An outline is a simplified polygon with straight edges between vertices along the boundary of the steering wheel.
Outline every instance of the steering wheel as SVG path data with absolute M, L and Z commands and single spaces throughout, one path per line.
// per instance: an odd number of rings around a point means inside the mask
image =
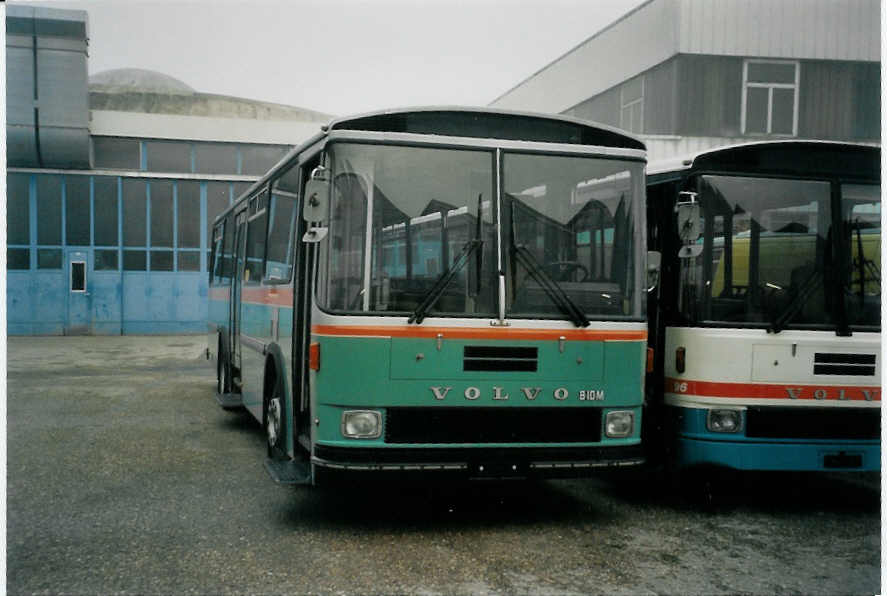
M 570 281 L 570 278 L 574 271 L 581 270 L 583 277 L 579 281 L 583 282 L 589 279 L 590 274 L 588 268 L 579 262 L 575 261 L 558 261 L 545 264 L 543 269 L 550 277 L 556 281 Z

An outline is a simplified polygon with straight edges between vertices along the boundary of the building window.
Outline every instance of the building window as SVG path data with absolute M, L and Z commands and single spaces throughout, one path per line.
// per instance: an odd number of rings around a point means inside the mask
M 795 61 L 767 60 L 745 60 L 743 72 L 742 127 L 744 134 L 752 135 L 763 134 L 791 136 L 797 136 L 798 110 L 799 63 Z
M 164 172 L 187 173 L 191 172 L 191 143 L 176 141 L 147 141 L 145 145 L 147 165 L 147 170 L 154 172 Z
M 623 84 L 620 89 L 620 128 L 627 131 L 637 133 L 641 133 L 643 129 L 644 91 L 644 77 L 640 76 Z
M 92 137 L 95 169 L 115 169 L 140 170 L 141 158 L 141 145 L 139 139 L 106 137 Z

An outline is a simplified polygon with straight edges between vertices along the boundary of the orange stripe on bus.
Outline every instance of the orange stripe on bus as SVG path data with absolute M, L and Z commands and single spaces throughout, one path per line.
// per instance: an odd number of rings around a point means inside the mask
M 567 340 L 592 341 L 646 341 L 647 331 L 617 330 L 586 330 L 532 329 L 507 327 L 493 328 L 434 327 L 422 326 L 356 326 L 334 325 L 313 325 L 312 335 L 342 336 L 406 337 L 411 338 L 435 338 L 440 334 L 443 338 L 459 339 L 534 340 L 557 340 L 562 337 Z
M 880 387 L 876 386 L 816 385 L 804 384 L 776 384 L 713 382 L 672 378 L 666 378 L 665 391 L 672 394 L 683 395 L 728 398 L 813 400 L 858 401 L 881 401 Z
M 252 288 L 246 287 L 242 289 L 241 300 L 243 302 L 292 307 L 293 303 L 293 290 L 288 287 L 277 288 L 273 287 L 266 287 Z

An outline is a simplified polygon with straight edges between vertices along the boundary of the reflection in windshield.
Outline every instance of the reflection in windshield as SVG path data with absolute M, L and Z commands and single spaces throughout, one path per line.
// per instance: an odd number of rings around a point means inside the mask
M 495 229 L 493 225 L 493 153 L 486 151 L 464 151 L 375 145 L 333 144 L 331 148 L 333 184 L 328 242 L 324 246 L 318 291 L 320 303 L 332 310 L 354 312 L 362 311 L 412 313 L 431 296 L 435 299 L 423 307 L 423 313 L 495 316 Z M 435 288 L 459 257 L 473 244 L 478 257 L 469 258 L 447 283 Z
M 503 236 L 511 245 L 505 252 L 510 272 L 507 295 L 507 309 L 511 316 L 565 316 L 565 312 L 574 308 L 589 315 L 612 317 L 641 317 L 645 304 L 635 260 L 643 251 L 643 238 L 636 237 L 635 230 L 644 228 L 639 209 L 643 179 L 641 165 L 616 161 L 576 157 L 506 154 L 504 158 L 503 228 Z
M 850 271 L 843 286 L 847 305 L 849 324 L 854 325 L 876 326 L 880 324 L 880 264 L 881 244 L 880 240 L 881 224 L 881 190 L 879 185 L 842 184 L 841 188 L 842 198 L 842 216 L 845 233 L 845 241 L 849 242 Z
M 843 224 L 837 229 L 831 209 L 831 183 L 824 181 L 773 179 L 708 175 L 699 179 L 703 234 L 699 241 L 705 247 L 700 257 L 682 259 L 680 308 L 690 320 L 762 324 L 775 333 L 793 326 L 823 326 L 844 327 L 848 324 L 878 324 L 872 314 L 880 309 L 879 261 L 873 256 L 880 253 L 880 200 L 878 187 L 843 186 Z M 843 302 L 849 296 L 855 296 L 856 306 Z M 856 226 L 855 219 L 866 222 Z M 843 295 L 836 289 L 844 287 Z

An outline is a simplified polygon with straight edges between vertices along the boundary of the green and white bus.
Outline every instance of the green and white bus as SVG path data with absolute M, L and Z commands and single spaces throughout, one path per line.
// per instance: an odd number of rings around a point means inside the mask
M 620 131 L 569 118 L 466 108 L 429 108 L 381 112 L 335 120 L 285 158 L 215 220 L 210 274 L 208 351 L 217 369 L 219 403 L 225 408 L 245 408 L 264 426 L 268 444 L 267 469 L 279 483 L 316 483 L 327 477 L 410 472 L 425 476 L 503 477 L 574 476 L 602 467 L 643 463 L 640 432 L 647 350 L 644 144 Z

